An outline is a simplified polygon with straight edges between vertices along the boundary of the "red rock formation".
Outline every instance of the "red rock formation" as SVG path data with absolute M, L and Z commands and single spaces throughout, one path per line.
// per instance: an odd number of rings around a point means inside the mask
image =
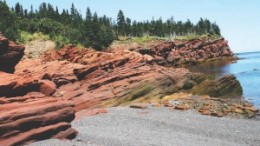
M 210 60 L 212 59 L 233 58 L 233 54 L 228 45 L 228 42 L 222 38 L 217 40 L 211 40 L 197 39 L 186 41 L 188 40 L 184 40 L 166 41 L 160 41 L 153 44 L 152 45 L 148 45 L 149 49 L 145 49 L 139 48 L 133 49 L 131 50 L 139 52 L 142 54 L 148 54 L 152 56 L 156 59 L 159 64 L 167 64 L 176 66 L 183 65 L 191 65 L 197 62 Z
M 47 80 L 38 80 L 29 77 L 11 74 L 0 72 L 0 145 L 8 146 L 11 145 L 19 145 L 24 143 L 36 141 L 45 139 L 50 138 L 58 138 L 62 139 L 67 138 L 72 138 L 76 136 L 77 132 L 71 128 L 70 122 L 75 118 L 75 112 L 73 103 L 62 99 L 51 97 L 47 97 L 53 94 L 56 90 L 55 84 L 51 81 Z
M 72 138 L 76 136 L 77 132 L 71 128 L 70 122 L 75 118 L 74 104 L 70 102 L 55 98 L 46 96 L 42 94 L 32 92 L 24 96 L 12 98 L 0 98 L 0 145 L 5 146 L 15 145 L 19 145 L 30 142 L 42 140 L 49 138 L 58 138 L 63 139 Z
M 9 72 L 7 73 L 12 73 L 14 72 L 14 68 L 17 63 L 21 60 L 24 54 L 24 46 L 18 45 L 11 41 L 6 38 L 0 33 L 0 71 Z
M 25 95 L 29 92 L 37 91 L 49 96 L 50 95 L 52 95 L 56 90 L 56 85 L 51 81 L 47 80 L 43 80 L 31 77 L 22 76 L 10 74 L 2 72 L 0 72 L 0 97 L 4 96 L 6 97 L 10 97 L 21 96 Z
M 196 84 L 200 82 L 203 77 L 199 74 L 194 74 L 183 68 L 167 68 L 151 63 L 150 57 L 139 53 L 126 50 L 122 50 L 112 53 L 98 52 L 90 50 L 81 50 L 77 49 L 72 46 L 69 46 L 56 52 L 54 51 L 47 52 L 45 55 L 45 61 L 60 60 L 66 60 L 70 62 L 85 64 L 84 66 L 73 70 L 74 73 L 79 81 L 74 83 L 65 85 L 60 87 L 54 96 L 62 96 L 75 102 L 77 110 L 94 107 L 101 107 L 105 105 L 112 106 L 126 103 L 128 101 L 139 100 L 139 101 L 149 97 L 162 96 L 173 93 L 181 89 L 187 89 L 191 88 Z M 64 72 L 61 69 L 60 72 Z
M 11 74 L 0 72 L 0 145 L 15 145 L 44 139 L 52 137 L 57 138 L 69 138 L 75 136 L 76 132 L 71 128 L 69 123 L 75 118 L 75 112 L 87 109 L 128 104 L 130 102 L 140 102 L 152 97 L 160 98 L 176 92 L 180 90 L 189 90 L 204 80 L 203 74 L 193 73 L 184 68 L 169 68 L 157 64 L 160 63 L 176 63 L 176 56 L 182 56 L 178 63 L 182 59 L 193 59 L 201 51 L 207 54 L 209 50 L 220 47 L 219 54 L 215 57 L 231 54 L 226 52 L 227 49 L 223 40 L 212 42 L 206 42 L 199 40 L 182 43 L 178 42 L 164 42 L 154 46 L 149 49 L 132 49 L 113 49 L 108 52 L 99 52 L 92 50 L 77 49 L 74 45 L 70 45 L 58 51 L 53 50 L 45 53 L 43 59 L 30 59 L 21 61 L 16 67 L 15 73 Z M 205 56 L 202 58 L 211 58 Z

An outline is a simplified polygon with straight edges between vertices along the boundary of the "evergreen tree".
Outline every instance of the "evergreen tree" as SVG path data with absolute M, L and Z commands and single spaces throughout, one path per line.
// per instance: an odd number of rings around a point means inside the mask
M 108 47 L 117 36 L 140 37 L 146 35 L 151 35 L 160 37 L 169 36 L 180 36 L 194 34 L 201 35 L 208 34 L 221 36 L 220 28 L 216 23 L 212 23 L 207 19 L 201 19 L 194 25 L 189 19 L 185 22 L 181 21 L 175 22 L 174 18 L 172 17 L 165 22 L 160 18 L 156 20 L 153 17 L 151 21 L 150 20 L 138 22 L 129 18 L 125 17 L 122 10 L 119 10 L 116 21 L 106 16 L 98 17 L 96 12 L 92 15 L 90 8 L 87 7 L 86 12 L 86 16 L 83 20 L 81 13 L 75 8 L 73 2 L 70 9 L 63 9 L 60 14 L 57 6 L 54 10 L 53 4 L 41 3 L 38 9 L 34 10 L 32 5 L 29 11 L 23 8 L 21 4 L 17 3 L 14 8 L 9 8 L 5 1 L 0 1 L 0 31 L 4 32 L 7 37 L 14 40 L 18 39 L 18 31 L 25 31 L 31 33 L 40 32 L 49 35 L 52 39 L 56 39 L 57 44 L 61 47 L 62 42 L 67 43 L 82 44 L 86 47 L 92 47 L 98 50 Z
M 126 25 L 125 32 L 127 36 L 128 34 L 128 37 L 131 33 L 131 19 L 130 18 L 126 18 Z
M 118 30 L 117 30 L 119 35 L 125 35 L 123 36 L 127 35 L 125 33 L 125 23 L 126 25 L 125 21 L 125 17 L 122 10 L 119 10 L 117 17 L 117 24 Z
M 15 14 L 10 11 L 8 6 L 5 1 L 0 1 L 0 32 L 4 33 L 6 37 L 11 38 L 9 39 L 16 40 L 18 37 L 18 31 L 16 19 Z
M 89 22 L 90 22 L 92 18 L 92 14 L 90 9 L 91 8 L 87 7 L 86 16 L 86 21 Z
M 188 34 L 192 33 L 193 29 L 193 25 L 189 19 L 185 22 L 184 26 L 185 24 L 184 28 L 184 32 L 187 34 Z
M 214 33 L 215 34 L 219 36 L 221 36 L 220 28 L 219 27 L 216 23 L 215 21 L 212 25 L 212 29 Z
M 47 4 L 45 2 L 41 4 L 39 8 L 39 18 L 46 18 L 47 16 Z
M 29 18 L 34 18 L 34 13 L 33 6 L 31 5 L 29 14 Z
M 15 8 L 15 12 L 17 15 L 22 17 L 23 15 L 23 7 L 19 4 L 21 3 L 16 3 Z

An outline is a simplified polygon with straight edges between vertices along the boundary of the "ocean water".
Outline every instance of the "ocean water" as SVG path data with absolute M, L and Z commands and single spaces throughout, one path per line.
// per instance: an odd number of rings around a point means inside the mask
M 240 58 L 236 63 L 228 64 L 216 63 L 204 65 L 196 66 L 190 68 L 191 71 L 200 72 L 202 72 L 208 74 L 213 74 L 218 77 L 229 74 L 234 74 L 240 82 L 242 86 L 243 90 L 243 97 L 253 103 L 256 107 L 260 108 L 260 52 L 252 52 L 248 53 L 243 53 L 235 54 Z

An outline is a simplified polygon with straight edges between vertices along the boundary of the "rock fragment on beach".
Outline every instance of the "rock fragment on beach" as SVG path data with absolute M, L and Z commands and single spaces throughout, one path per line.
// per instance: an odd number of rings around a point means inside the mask
M 256 113 L 259 112 L 259 109 L 254 107 L 243 107 L 244 110 L 249 110 Z
M 232 99 L 226 99 L 211 97 L 203 95 L 202 96 L 189 94 L 190 93 L 173 93 L 175 94 L 164 96 L 166 97 L 159 99 L 161 100 L 155 100 L 152 102 L 156 101 L 159 103 L 172 110 L 176 109 L 181 110 L 195 109 L 197 111 L 203 115 L 207 115 L 219 117 L 227 116 L 228 115 L 234 117 L 240 117 L 251 118 L 255 116 L 259 111 L 260 110 L 256 108 L 246 101 L 241 100 L 237 99 L 237 101 Z
M 130 108 L 143 109 L 145 109 L 149 106 L 146 104 L 133 104 L 129 106 L 131 107 Z
M 180 110 L 186 110 L 190 109 L 190 106 L 186 104 L 182 104 L 184 105 L 177 105 L 176 104 L 175 109 Z

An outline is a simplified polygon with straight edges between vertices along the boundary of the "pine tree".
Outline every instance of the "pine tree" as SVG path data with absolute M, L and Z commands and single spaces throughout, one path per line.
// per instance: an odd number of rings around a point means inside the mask
M 117 29 L 118 34 L 123 36 L 124 35 L 125 36 L 126 35 L 125 30 L 125 26 L 126 22 L 125 21 L 125 17 L 122 10 L 119 10 L 117 17 L 117 23 L 118 31 Z
M 189 19 L 185 22 L 184 26 L 184 30 L 186 34 L 191 34 L 193 29 L 192 30 L 193 26 L 193 25 Z
M 131 33 L 131 19 L 130 18 L 126 18 L 126 23 L 125 32 L 127 36 L 128 34 L 128 37 Z
M 18 37 L 18 31 L 17 24 L 17 20 L 14 14 L 10 11 L 8 6 L 5 1 L 0 1 L 0 32 L 4 33 L 6 37 L 11 38 L 9 39 L 16 40 Z
M 22 17 L 23 15 L 23 7 L 19 4 L 21 3 L 16 3 L 15 8 L 15 12 L 18 16 Z
M 76 11 L 74 5 L 74 3 L 72 3 L 70 12 L 71 18 L 71 20 L 74 20 L 75 18 Z
M 39 18 L 46 18 L 47 16 L 47 4 L 45 2 L 41 4 L 39 8 Z
M 91 11 L 89 7 L 87 7 L 86 15 L 86 19 L 84 19 L 88 22 L 91 21 L 92 17 L 92 15 Z
M 219 36 L 221 36 L 220 28 L 219 27 L 216 23 L 215 21 L 212 25 L 212 29 L 215 34 Z
M 211 23 L 209 20 L 201 18 L 195 26 L 190 20 L 184 21 L 179 21 L 176 23 L 173 17 L 172 17 L 165 22 L 160 18 L 155 20 L 154 17 L 150 22 L 149 20 L 141 22 L 133 21 L 129 18 L 125 17 L 122 10 L 119 10 L 116 20 L 113 20 L 105 15 L 99 18 L 96 12 L 92 15 L 89 7 L 86 11 L 86 16 L 83 20 L 81 13 L 75 8 L 73 2 L 70 9 L 63 9 L 60 14 L 57 6 L 55 9 L 51 4 L 42 3 L 37 10 L 34 10 L 32 5 L 29 11 L 23 8 L 21 4 L 17 3 L 14 8 L 9 9 L 5 1 L 0 1 L 0 31 L 4 32 L 8 37 L 14 40 L 18 38 L 18 31 L 26 31 L 32 33 L 37 32 L 41 32 L 49 35 L 54 38 L 59 40 L 56 40 L 59 44 L 66 43 L 82 44 L 87 47 L 92 47 L 99 50 L 109 46 L 118 35 L 125 36 L 136 36 L 140 37 L 146 35 L 154 35 L 159 37 L 181 35 L 188 35 L 192 33 L 199 35 L 208 34 L 221 36 L 220 27 L 215 23 Z
M 34 18 L 34 13 L 33 6 L 31 5 L 29 14 L 29 18 Z

